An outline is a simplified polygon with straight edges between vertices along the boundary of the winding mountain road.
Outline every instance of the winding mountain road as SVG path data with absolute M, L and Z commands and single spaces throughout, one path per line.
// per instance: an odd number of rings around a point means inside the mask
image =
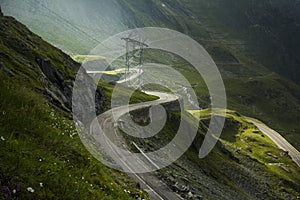
M 146 92 L 146 93 L 160 97 L 158 100 L 118 107 L 110 110 L 98 116 L 96 121 L 91 125 L 93 136 L 99 141 L 105 141 L 101 144 L 107 149 L 110 149 L 110 155 L 114 161 L 115 160 L 118 165 L 140 184 L 143 189 L 155 200 L 173 200 L 182 199 L 179 195 L 171 190 L 167 185 L 157 178 L 154 172 L 142 173 L 135 173 L 136 169 L 151 170 L 150 166 L 155 167 L 152 161 L 144 155 L 142 151 L 137 148 L 144 157 L 144 159 L 140 157 L 131 157 L 126 155 L 119 147 L 129 150 L 122 135 L 119 131 L 116 121 L 122 116 L 130 111 L 157 105 L 178 100 L 178 97 L 174 95 L 160 92 Z M 300 153 L 278 133 L 257 120 L 252 118 L 244 117 L 248 122 L 252 123 L 272 140 L 277 146 L 285 151 L 288 151 L 291 157 L 300 168 Z M 105 137 L 99 135 L 99 131 L 105 132 Z M 102 127 L 99 129 L 99 125 Z
M 244 118 L 249 122 L 253 124 L 262 132 L 266 135 L 281 149 L 288 152 L 288 153 L 295 163 L 300 167 L 300 152 L 295 148 L 283 137 L 277 132 L 267 126 L 261 122 L 255 119 L 247 117 Z
M 122 116 L 131 111 L 175 101 L 179 98 L 176 96 L 171 94 L 160 92 L 145 92 L 145 93 L 159 97 L 158 100 L 141 103 L 122 106 L 114 108 L 98 116 L 91 125 L 92 136 L 99 142 L 100 141 L 101 145 L 106 151 L 109 150 L 109 155 L 115 165 L 113 165 L 123 169 L 125 171 L 140 184 L 143 189 L 155 200 L 173 200 L 182 199 L 179 195 L 171 190 L 167 185 L 157 178 L 154 172 L 140 173 L 134 173 L 137 171 L 153 171 L 154 168 L 158 169 L 154 162 L 149 158 L 144 153 L 136 144 L 133 144 L 139 152 L 139 156 L 132 157 L 129 152 L 125 140 L 119 130 L 117 123 Z M 257 120 L 252 118 L 244 117 L 248 122 L 252 123 L 272 140 L 277 146 L 285 151 L 288 151 L 291 157 L 300 168 L 300 153 L 278 133 Z M 137 78 L 140 74 L 139 72 L 126 80 L 118 81 L 121 83 Z
M 139 152 L 146 158 L 144 159 L 138 156 L 133 158 L 126 153 L 127 147 L 125 141 L 116 124 L 119 118 L 130 111 L 139 109 L 151 106 L 159 105 L 164 103 L 176 101 L 178 98 L 177 96 L 170 94 L 158 92 L 145 92 L 148 94 L 154 95 L 160 97 L 158 100 L 152 101 L 136 104 L 114 108 L 104 113 L 97 117 L 91 125 L 91 129 L 93 137 L 98 141 L 101 141 L 101 146 L 106 149 L 110 151 L 109 155 L 116 163 L 116 165 L 120 167 L 136 180 L 140 183 L 141 187 L 155 200 L 173 200 L 182 199 L 179 195 L 174 192 L 169 188 L 163 182 L 157 178 L 155 174 L 151 172 L 145 173 L 134 173 L 137 171 L 150 171 L 157 166 L 153 166 L 153 162 L 149 161 L 150 158 L 145 157 L 144 152 Z

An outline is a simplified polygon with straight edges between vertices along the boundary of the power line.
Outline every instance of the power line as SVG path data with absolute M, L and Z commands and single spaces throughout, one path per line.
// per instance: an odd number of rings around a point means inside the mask
M 133 85 L 137 82 L 138 85 L 143 85 L 143 61 L 144 47 L 149 47 L 148 45 L 143 42 L 133 39 L 129 37 L 121 38 L 123 40 L 126 42 L 126 64 L 127 70 L 125 67 L 125 81 L 127 78 L 127 76 L 130 76 L 130 69 L 134 67 L 135 63 L 133 63 L 134 58 L 138 58 L 139 66 L 139 71 L 136 73 L 140 73 L 138 77 L 138 79 Z M 138 56 L 136 56 L 134 50 L 138 50 Z M 129 49 L 129 48 L 131 44 L 132 50 Z M 130 80 L 128 80 L 129 82 L 130 85 Z M 136 47 L 137 44 L 137 49 Z
M 81 34 L 86 36 L 87 38 L 88 39 L 102 45 L 102 46 L 111 50 L 112 50 L 111 48 L 105 45 L 100 41 L 88 33 L 77 26 L 73 23 L 56 12 L 52 10 L 46 6 L 44 5 L 40 2 L 36 0 L 32 0 L 38 5 L 49 12 L 56 17 L 71 27 L 74 31 L 78 33 L 80 32 Z M 30 2 L 31 1 L 27 0 L 26 1 L 29 6 L 31 6 Z
M 81 29 L 75 25 L 67 19 L 66 19 L 54 11 L 50 9 L 49 8 L 38 1 L 37 0 L 33 0 L 38 4 L 36 5 L 39 5 L 48 11 L 62 20 L 72 27 L 76 30 L 87 36 L 88 38 L 99 43 L 101 43 L 100 41 L 95 38 L 85 31 Z M 29 2 L 28 0 L 27 2 Z

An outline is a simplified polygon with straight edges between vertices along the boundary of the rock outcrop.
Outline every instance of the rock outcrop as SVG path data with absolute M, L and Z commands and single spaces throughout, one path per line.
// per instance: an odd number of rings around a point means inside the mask
M 103 101 L 104 97 L 101 87 L 88 75 L 84 69 L 80 70 L 80 64 L 76 62 L 69 56 L 30 31 L 27 27 L 17 21 L 14 18 L 5 16 L 0 18 L 0 70 L 6 75 L 14 79 L 22 81 L 22 85 L 26 86 L 44 95 L 53 104 L 59 108 L 70 114 L 73 109 L 73 89 L 74 87 L 76 74 L 80 72 L 82 78 L 83 86 L 82 90 L 89 93 L 82 93 L 79 98 L 81 104 L 76 107 L 82 109 L 79 111 L 93 111 L 97 115 L 103 112 Z M 84 115 L 79 121 L 88 120 Z
M 0 5 L 0 17 L 3 17 L 4 16 Z
M 40 80 L 47 91 L 48 95 L 51 99 L 53 103 L 62 107 L 69 112 L 72 108 L 72 102 L 74 82 L 73 78 L 68 77 L 60 70 L 56 67 L 51 64 L 50 60 L 37 56 L 36 61 L 43 75 Z M 102 111 L 103 95 L 100 87 L 96 86 L 93 80 L 88 76 L 82 68 L 80 74 L 84 76 L 82 80 L 86 81 L 85 82 L 85 89 L 88 90 L 92 88 L 96 88 L 96 94 L 91 94 L 81 98 L 86 98 L 85 105 L 79 106 L 83 109 L 94 106 L 93 105 L 95 102 L 96 114 L 100 114 Z M 79 70 L 79 66 L 75 66 L 78 68 Z
M 50 96 L 52 101 L 57 104 L 58 103 L 66 109 L 70 110 L 71 109 L 72 101 L 72 94 L 73 80 L 67 79 L 65 77 L 62 72 L 51 64 L 50 60 L 42 58 L 38 56 L 37 55 L 36 60 L 36 61 L 41 70 L 41 71 L 43 75 L 40 79 L 40 80 Z

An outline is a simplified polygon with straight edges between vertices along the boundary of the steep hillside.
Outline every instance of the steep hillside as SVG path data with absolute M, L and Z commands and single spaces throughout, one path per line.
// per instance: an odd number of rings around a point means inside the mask
M 299 14 L 300 6 L 299 2 L 295 0 L 283 1 L 279 0 L 269 1 L 234 1 L 230 0 L 222 1 L 215 0 L 211 1 L 201 0 L 184 1 L 180 0 L 170 1 L 166 0 L 138 1 L 119 0 L 109 1 L 67 1 L 42 1 L 28 0 L 20 2 L 0 0 L 6 14 L 15 16 L 47 39 L 71 53 L 86 53 L 94 46 L 97 41 L 101 41 L 110 35 L 129 28 L 149 26 L 161 26 L 175 29 L 193 36 L 201 42 L 208 39 L 212 42 L 226 43 L 230 48 L 237 48 L 249 56 L 260 61 L 269 68 L 299 83 L 298 76 L 300 72 L 298 68 L 299 62 L 298 56 L 300 52 L 299 47 Z M 211 37 L 206 37 L 208 33 Z
M 242 52 L 252 58 L 259 61 L 270 69 L 300 84 L 299 76 L 300 74 L 299 64 L 300 62 L 299 58 L 300 50 L 299 46 L 300 42 L 298 35 L 300 34 L 300 28 L 299 24 L 300 18 L 300 5 L 299 1 L 293 0 L 281 1 L 283 0 L 261 1 L 257 0 L 251 1 L 238 1 L 228 0 L 226 1 L 212 1 L 208 4 L 204 5 L 202 11 L 206 10 L 209 12 L 214 14 L 211 21 L 214 21 L 216 25 L 216 30 L 220 32 L 225 30 L 228 34 L 224 39 L 238 40 L 242 40 L 247 50 Z
M 87 1 L 76 1 L 70 0 L 62 1 L 58 0 L 50 1 L 46 0 L 38 1 L 37 0 L 13 1 L 1 0 L 0 3 L 3 9 L 4 14 L 14 16 L 21 22 L 29 26 L 30 29 L 51 43 L 68 53 L 82 54 L 86 54 L 101 41 L 114 34 L 127 29 L 127 26 L 121 20 L 123 16 L 120 12 L 120 6 L 115 1 L 107 0 L 100 1 L 96 0 L 89 0 L 87 4 L 84 3 Z
M 32 33 L 24 26 L 11 17 L 0 16 L 0 150 L 1 154 L 0 159 L 0 199 L 134 199 L 147 196 L 132 179 L 125 174 L 106 167 L 93 158 L 83 146 L 72 121 L 70 112 L 71 104 L 72 90 L 75 74 L 78 70 L 79 64 L 75 62 L 66 54 L 44 41 L 38 36 Z M 98 96 L 97 100 L 98 112 L 103 112 L 104 90 L 99 87 L 97 91 Z
M 47 39 L 70 53 L 86 53 L 93 47 L 95 42 L 100 41 L 111 35 L 119 32 L 128 28 L 150 26 L 161 26 L 175 29 L 193 36 L 201 42 L 205 41 L 226 43 L 230 48 L 237 48 L 252 58 L 258 60 L 271 69 L 299 83 L 298 77 L 300 72 L 298 68 L 299 62 L 299 36 L 300 3 L 295 0 L 284 1 L 280 0 L 266 1 L 237 1 L 230 0 L 222 1 L 194 0 L 190 1 L 178 0 L 173 1 L 167 0 L 136 1 L 120 0 L 110 1 L 106 0 L 98 1 L 94 0 L 84 1 L 46 1 L 27 0 L 22 2 L 1 0 L 1 4 L 7 14 L 15 16 L 35 31 Z M 205 31 L 209 33 L 210 37 L 206 37 Z
M 200 122 L 197 136 L 189 150 L 179 159 L 171 165 L 156 172 L 157 176 L 166 183 L 173 191 L 178 193 L 185 199 L 238 199 L 242 200 L 247 199 L 298 199 L 300 194 L 299 187 L 300 181 L 299 168 L 291 159 L 286 152 L 280 149 L 265 135 L 257 129 L 254 125 L 247 122 L 244 117 L 235 111 L 227 110 L 226 122 L 221 138 L 211 153 L 205 159 L 199 159 L 198 153 L 210 120 L 210 110 L 206 110 L 196 111 L 188 111 L 196 117 L 200 117 Z M 182 114 L 176 113 L 169 114 L 167 124 L 160 133 L 153 137 L 145 139 L 141 139 L 129 136 L 124 134 L 133 150 L 137 149 L 131 144 L 133 140 L 141 148 L 143 152 L 152 152 L 165 146 L 174 136 L 180 123 L 180 117 L 187 121 L 191 120 L 191 115 L 187 113 Z M 132 114 L 140 117 L 145 115 L 146 111 L 140 111 Z
M 75 76 L 80 64 L 76 63 L 66 54 L 44 41 L 13 18 L 0 16 L 0 182 L 1 186 L 0 199 L 130 199 L 149 198 L 129 176 L 106 167 L 92 157 L 82 144 L 70 116 L 72 88 Z M 69 17 L 81 27 L 99 28 L 103 38 L 115 31 L 110 28 L 110 24 L 119 30 L 128 27 L 156 25 L 173 28 L 189 34 L 202 43 L 215 59 L 224 79 L 227 89 L 229 107 L 261 119 L 276 128 L 296 146 L 300 148 L 298 131 L 300 130 L 298 123 L 300 103 L 299 97 L 300 89 L 298 85 L 267 68 L 258 60 L 254 60 L 239 48 L 232 48 L 232 40 L 222 38 L 216 41 L 216 34 L 208 25 L 216 21 L 206 21 L 207 25 L 198 20 L 197 6 L 201 6 L 200 1 L 163 1 L 158 0 L 146 1 L 98 1 L 94 0 L 82 7 L 82 1 L 63 2 L 37 1 L 26 0 L 21 2 L 0 0 L 1 4 L 7 12 L 19 12 L 15 14 L 31 25 L 32 29 L 43 34 L 49 41 L 63 47 L 65 51 L 84 52 L 97 41 L 88 41 L 92 33 L 96 39 L 96 32 L 79 31 L 64 18 Z M 196 139 L 188 151 L 175 163 L 154 173 L 175 192 L 187 199 L 300 199 L 299 187 L 300 183 L 299 168 L 285 152 L 281 150 L 267 137 L 235 111 L 228 110 L 225 127 L 220 141 L 206 159 L 198 159 L 198 152 L 206 132 L 211 112 L 207 110 L 189 112 L 198 117 L 201 112 L 200 125 Z M 149 50 L 145 52 L 145 61 L 170 65 L 182 73 L 191 82 L 197 94 L 202 107 L 209 107 L 209 95 L 201 79 L 186 61 L 168 53 Z M 168 116 L 168 123 L 157 136 L 142 140 L 125 135 L 129 142 L 134 141 L 146 152 L 160 148 L 172 139 L 177 130 L 180 118 L 188 122 L 192 116 L 187 113 L 182 114 L 171 112 Z M 99 83 L 96 96 L 97 112 L 102 113 L 110 103 L 110 96 L 114 86 L 104 83 Z M 58 23 L 50 22 L 56 14 L 48 10 L 52 18 L 37 8 L 50 8 L 65 15 Z M 132 103 L 157 99 L 138 92 L 130 99 Z M 157 77 L 171 82 L 173 77 L 166 78 L 166 72 L 162 69 Z M 99 24 L 89 18 L 87 14 L 102 20 Z M 220 6 L 218 2 L 205 3 L 209 7 Z M 72 16 L 74 8 L 81 9 L 78 16 Z M 103 12 L 96 16 L 99 4 Z M 43 23 L 34 20 L 33 16 L 40 18 Z M 69 35 L 67 27 L 75 31 Z M 86 60 L 82 56 L 77 56 L 82 61 Z M 127 88 L 123 88 L 124 94 L 128 93 Z M 109 17 L 101 19 L 103 13 Z M 22 5 L 25 11 L 18 10 Z M 86 85 L 94 84 L 92 80 Z M 76 41 L 83 36 L 82 40 Z
M 250 116 L 258 118 L 277 130 L 300 150 L 299 135 L 300 127 L 298 121 L 300 117 L 300 88 L 298 79 L 299 75 L 299 44 L 299 12 L 299 3 L 295 0 L 283 1 L 279 0 L 269 1 L 245 1 L 193 0 L 189 1 L 181 0 L 147 0 L 133 1 L 129 0 L 99 1 L 94 0 L 84 1 L 51 1 L 43 0 L 38 3 L 34 0 L 26 0 L 21 2 L 14 0 L 0 0 L 1 4 L 5 13 L 15 16 L 46 39 L 69 53 L 76 54 L 86 54 L 101 41 L 107 37 L 129 28 L 149 26 L 155 26 L 171 28 L 187 34 L 204 46 L 214 59 L 222 74 L 226 86 L 229 108 Z M 204 108 L 209 106 L 209 97 L 199 84 L 196 91 Z M 160 63 L 167 59 L 158 54 L 148 60 Z M 194 83 L 198 78 L 184 70 L 188 79 Z M 175 63 L 177 67 L 187 69 L 184 65 L 180 66 Z

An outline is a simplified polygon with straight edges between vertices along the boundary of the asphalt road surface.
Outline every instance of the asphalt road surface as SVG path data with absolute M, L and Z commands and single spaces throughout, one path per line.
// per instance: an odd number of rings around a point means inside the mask
M 158 100 L 152 101 L 136 104 L 114 108 L 98 116 L 96 120 L 92 123 L 91 128 L 93 137 L 98 141 L 102 141 L 101 146 L 110 152 L 109 155 L 116 163 L 118 167 L 119 166 L 137 181 L 138 181 L 143 189 L 155 200 L 173 200 L 182 199 L 178 194 L 174 192 L 169 188 L 162 181 L 157 178 L 153 172 L 143 173 L 134 173 L 137 169 L 142 170 L 150 170 L 154 168 L 153 163 L 149 162 L 149 158 L 140 158 L 144 156 L 141 151 L 140 157 L 136 157 L 132 158 L 122 151 L 124 150 L 128 150 L 125 141 L 123 137 L 118 130 L 116 123 L 121 116 L 133 110 L 140 109 L 146 107 L 157 105 L 168 102 L 176 101 L 178 98 L 177 96 L 170 94 L 158 92 L 146 92 L 146 93 L 160 97 Z M 102 131 L 103 135 L 98 133 Z M 123 148 L 123 150 L 119 148 Z
M 118 128 L 118 123 L 119 118 L 130 111 L 174 101 L 178 100 L 177 96 L 171 94 L 160 92 L 146 92 L 146 93 L 160 97 L 158 100 L 135 104 L 117 107 L 110 110 L 102 114 L 95 119 L 91 126 L 92 134 L 97 141 L 102 141 L 101 146 L 110 152 L 109 155 L 119 167 L 125 171 L 138 182 L 139 182 L 142 188 L 155 200 L 173 200 L 182 199 L 178 194 L 174 192 L 165 184 L 160 180 L 156 176 L 154 172 L 142 173 L 134 173 L 137 171 L 153 171 L 152 169 L 157 167 L 153 161 L 149 158 L 137 147 L 140 152 L 139 156 L 133 158 L 127 154 L 128 148 L 124 139 Z M 300 168 L 300 153 L 278 133 L 257 120 L 250 118 L 244 118 L 249 122 L 254 124 L 261 131 L 265 134 L 280 148 L 288 152 L 291 157 Z M 128 79 L 119 82 L 125 82 L 129 80 L 137 78 L 140 74 L 138 73 Z M 105 133 L 100 135 L 99 132 Z
M 246 117 L 245 119 L 249 122 L 254 124 L 258 129 L 266 135 L 280 148 L 285 151 L 287 151 L 290 156 L 299 167 L 300 167 L 300 152 L 296 149 L 284 138 L 277 132 L 267 126 L 261 122 L 252 118 L 250 118 Z

